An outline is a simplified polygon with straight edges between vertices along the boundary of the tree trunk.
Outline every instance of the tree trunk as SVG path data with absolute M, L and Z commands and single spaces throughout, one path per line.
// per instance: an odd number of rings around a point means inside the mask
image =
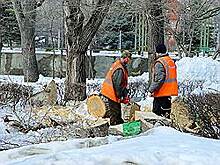
M 18 23 L 21 35 L 21 41 L 23 60 L 23 67 L 24 81 L 35 82 L 39 79 L 39 75 L 38 68 L 35 51 L 35 29 L 36 15 L 36 11 L 37 7 L 41 6 L 44 1 L 44 0 L 37 1 L 35 0 L 12 0 L 15 11 L 16 16 Z
M 21 41 L 23 60 L 23 67 L 24 81 L 27 82 L 35 82 L 39 79 L 39 75 L 37 61 L 35 51 L 35 38 L 34 36 L 35 30 L 34 26 L 23 26 L 21 29 Z M 31 28 L 26 28 L 29 27 Z
M 84 100 L 86 97 L 86 80 L 85 61 L 85 52 L 79 52 L 73 48 L 71 48 L 68 50 L 68 54 L 67 59 L 68 57 L 67 64 L 67 75 L 65 84 L 65 100 Z
M 66 0 L 64 2 L 65 21 L 66 35 L 68 47 L 67 64 L 67 75 L 65 85 L 65 101 L 71 100 L 75 100 L 80 101 L 86 99 L 86 79 L 85 54 L 93 38 L 97 32 L 103 20 L 107 14 L 112 0 L 98 0 L 94 10 L 92 11 L 91 16 L 84 25 L 84 15 L 81 9 L 82 3 L 81 5 L 79 0 L 70 1 Z
M 2 64 L 1 65 L 2 59 L 2 53 L 1 53 L 3 46 L 2 36 L 0 34 L 0 70 L 1 70 L 1 66 Z M 0 72 L 1 75 L 1 71 Z

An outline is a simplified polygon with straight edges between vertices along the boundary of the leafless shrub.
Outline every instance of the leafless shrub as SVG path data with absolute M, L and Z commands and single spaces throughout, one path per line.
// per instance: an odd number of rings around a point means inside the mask
M 178 91 L 179 95 L 184 96 L 191 94 L 191 92 L 197 88 L 201 89 L 201 90 L 203 89 L 203 85 L 205 81 L 199 80 L 201 81 L 194 81 L 187 80 L 183 81 L 184 82 L 178 84 Z
M 4 106 L 9 108 L 10 110 L 11 108 L 11 114 L 10 112 L 9 116 L 12 115 L 14 116 L 10 118 L 12 119 L 7 120 L 8 118 L 7 114 L 4 119 L 5 122 L 12 122 L 13 120 L 13 124 L 17 126 L 20 129 L 22 129 L 26 127 L 25 120 L 28 116 L 30 114 L 21 112 L 22 107 L 23 107 L 27 104 L 28 100 L 32 94 L 32 90 L 33 90 L 31 87 L 14 83 L 7 83 L 3 82 L 5 83 L 0 83 L 0 106 L 2 107 Z
M 190 95 L 186 98 L 184 100 L 185 104 L 187 104 L 189 109 L 190 116 L 195 123 L 199 128 L 198 132 L 197 133 L 198 135 L 211 138 L 220 139 L 220 94 L 218 93 L 207 93 L 209 94 L 201 95 Z
M 32 89 L 31 87 L 18 84 L 14 83 L 0 83 L 0 106 L 12 104 L 12 105 L 16 105 L 19 101 L 25 102 L 30 96 L 32 93 Z

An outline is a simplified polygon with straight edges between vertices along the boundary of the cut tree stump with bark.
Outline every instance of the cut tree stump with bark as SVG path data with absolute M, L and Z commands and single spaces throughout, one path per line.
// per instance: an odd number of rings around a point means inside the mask
M 109 133 L 109 128 L 110 124 L 109 123 L 109 119 L 105 119 L 99 118 L 98 120 L 91 125 L 89 126 L 85 129 L 87 133 L 87 137 L 103 137 L 108 135 Z
M 88 97 L 87 102 L 87 107 L 89 114 L 90 114 L 95 117 L 97 118 L 99 117 L 103 117 L 105 115 L 106 111 L 106 107 L 104 101 L 97 95 L 92 95 Z
M 172 103 L 171 119 L 174 127 L 181 130 L 181 131 L 185 131 L 195 133 L 197 128 L 192 119 L 192 117 L 189 111 L 188 107 L 184 102 L 180 100 L 177 100 Z

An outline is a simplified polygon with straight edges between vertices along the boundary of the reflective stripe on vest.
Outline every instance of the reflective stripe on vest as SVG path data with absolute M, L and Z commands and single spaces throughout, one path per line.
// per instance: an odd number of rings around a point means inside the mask
M 114 101 L 120 103 L 120 98 L 118 98 L 114 89 L 113 84 L 112 77 L 114 73 L 117 69 L 122 69 L 124 77 L 123 78 L 125 83 L 124 84 L 125 87 L 127 87 L 128 75 L 127 71 L 125 70 L 120 61 L 121 60 L 118 60 L 114 63 L 113 63 L 107 74 L 105 79 L 102 85 L 101 90 L 101 94 Z
M 165 70 L 166 74 L 166 77 L 164 81 L 163 82 L 162 86 L 156 91 L 153 94 L 154 97 L 172 96 L 177 96 L 178 94 L 177 76 L 176 71 L 176 66 L 173 60 L 168 56 L 165 56 L 160 58 L 155 62 L 160 62 L 163 66 Z

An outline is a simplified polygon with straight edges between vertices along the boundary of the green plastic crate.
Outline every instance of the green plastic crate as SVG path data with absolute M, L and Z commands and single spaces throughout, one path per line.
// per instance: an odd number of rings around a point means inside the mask
M 126 136 L 131 136 L 139 134 L 141 131 L 141 122 L 139 121 L 133 121 L 131 122 L 123 123 L 123 135 Z

